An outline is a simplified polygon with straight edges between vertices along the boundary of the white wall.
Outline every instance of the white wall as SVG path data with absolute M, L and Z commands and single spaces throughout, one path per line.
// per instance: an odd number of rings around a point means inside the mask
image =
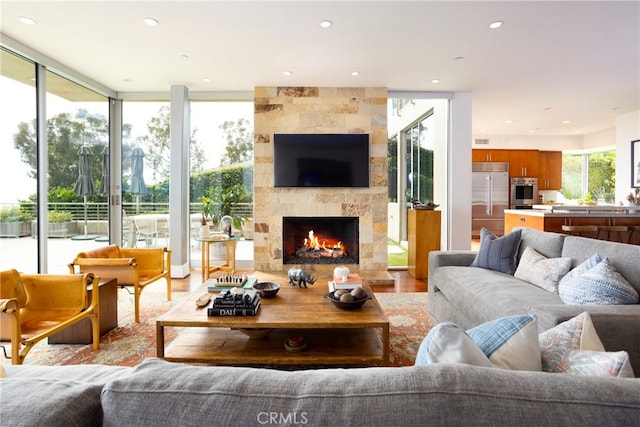
M 626 196 L 630 193 L 631 183 L 631 141 L 640 140 L 640 110 L 634 112 L 622 115 L 617 117 L 615 138 L 616 144 L 616 201 L 622 201 L 626 204 Z

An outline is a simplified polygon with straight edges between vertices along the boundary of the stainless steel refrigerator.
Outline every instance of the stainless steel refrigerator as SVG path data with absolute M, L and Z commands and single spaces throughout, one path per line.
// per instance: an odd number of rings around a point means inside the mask
M 504 210 L 509 208 L 509 164 L 505 162 L 472 162 L 472 237 L 479 237 L 481 228 L 484 227 L 491 231 L 495 235 L 500 236 L 504 234 Z

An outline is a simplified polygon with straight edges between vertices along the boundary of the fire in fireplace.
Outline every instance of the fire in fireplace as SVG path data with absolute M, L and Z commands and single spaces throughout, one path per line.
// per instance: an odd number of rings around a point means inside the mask
M 283 217 L 283 264 L 358 264 L 359 260 L 358 249 L 359 245 L 358 236 L 359 217 Z

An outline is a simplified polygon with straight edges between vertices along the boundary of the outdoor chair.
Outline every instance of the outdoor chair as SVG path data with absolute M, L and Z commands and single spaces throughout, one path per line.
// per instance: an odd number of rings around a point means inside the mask
M 167 300 L 171 300 L 171 251 L 167 248 L 122 248 L 114 244 L 105 247 L 101 247 L 93 250 L 79 253 L 73 262 L 69 266 L 70 273 L 83 272 L 89 272 L 104 278 L 116 278 L 119 287 L 133 287 L 135 322 L 140 323 L 140 296 L 145 287 L 163 278 L 167 281 Z
M 97 284 L 99 279 L 92 274 L 74 274 L 70 275 L 48 274 L 20 274 L 14 269 L 0 272 L 0 341 L 11 342 L 11 362 L 15 365 L 22 364 L 26 356 L 36 343 L 86 318 L 91 320 L 93 349 L 98 350 L 100 337 L 99 322 L 99 292 L 92 292 L 90 302 L 87 288 L 91 280 Z

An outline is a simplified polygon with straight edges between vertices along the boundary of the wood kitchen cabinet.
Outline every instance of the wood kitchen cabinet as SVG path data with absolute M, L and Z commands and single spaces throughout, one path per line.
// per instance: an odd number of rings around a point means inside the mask
M 440 250 L 441 232 L 441 211 L 414 209 L 410 209 L 407 214 L 408 222 L 407 226 L 408 236 L 408 272 L 412 277 L 420 279 L 426 279 L 428 275 L 429 264 L 428 260 L 430 251 Z
M 538 182 L 539 190 L 560 190 L 562 186 L 562 151 L 539 151 L 539 167 Z
M 510 150 L 502 149 L 472 149 L 472 162 L 509 162 L 509 154 Z
M 538 177 L 539 157 L 539 150 L 509 150 L 509 177 Z

